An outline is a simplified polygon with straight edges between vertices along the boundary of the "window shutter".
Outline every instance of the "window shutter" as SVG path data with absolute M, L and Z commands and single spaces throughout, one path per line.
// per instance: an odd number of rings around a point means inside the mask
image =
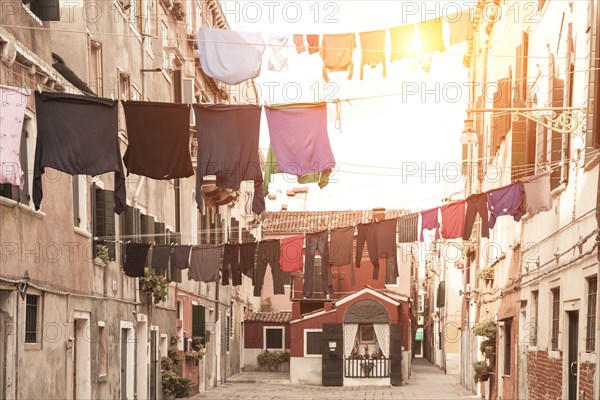
M 154 227 L 155 236 L 156 244 L 167 244 L 165 233 L 165 223 L 157 222 L 155 222 Z
M 140 214 L 141 234 L 142 242 L 147 243 L 153 243 L 155 239 L 154 235 L 155 231 L 155 218 L 144 214 Z
M 477 151 L 477 164 L 478 168 L 477 175 L 479 181 L 483 180 L 484 169 L 483 167 L 485 163 L 483 162 L 484 152 L 485 147 L 484 144 L 484 113 L 480 113 L 475 115 L 475 128 L 478 140 Z M 485 104 L 483 96 L 478 96 L 476 103 L 476 108 L 481 109 L 485 108 Z
M 563 135 L 559 133 L 547 130 L 546 140 L 548 145 L 546 147 L 547 155 L 546 159 L 550 161 L 552 165 L 552 167 L 557 169 L 552 172 L 551 179 L 551 188 L 554 189 L 560 185 L 561 177 L 561 169 L 557 167 L 562 159 L 562 153 Z M 555 58 L 553 54 L 549 54 L 549 69 L 548 92 L 548 107 L 564 107 L 564 99 L 565 85 L 564 80 L 556 78 Z M 560 115 L 561 112 L 557 112 L 556 115 Z
M 60 21 L 60 7 L 59 0 L 33 0 L 31 3 L 31 10 L 40 20 L 45 21 Z
M 92 204 L 93 208 L 93 215 L 94 219 L 93 230 L 94 236 L 101 237 L 107 236 L 111 238 L 115 236 L 115 225 L 114 202 L 114 191 L 104 190 L 95 187 L 94 194 L 94 200 Z M 115 243 L 110 239 L 106 242 L 99 241 L 99 244 L 104 244 L 108 246 L 110 260 L 116 260 Z M 96 255 L 96 248 L 94 245 L 94 258 Z
M 72 188 L 73 210 L 73 223 L 77 228 L 80 224 L 79 203 L 79 177 L 80 176 L 76 175 L 71 176 L 72 182 Z
M 130 206 L 126 206 L 125 211 L 121 215 L 121 233 L 124 241 L 135 241 L 140 238 L 134 235 L 139 235 L 140 230 L 139 229 L 139 213 L 140 215 L 139 209 Z M 122 244 L 121 248 L 122 260 L 123 264 L 125 261 L 125 244 Z
M 436 305 L 438 308 L 446 306 L 445 305 L 445 281 L 441 281 L 438 286 L 437 294 Z
M 200 305 L 192 305 L 192 337 L 196 337 L 198 336 L 202 337 L 201 343 L 204 345 L 206 344 L 206 330 L 205 311 L 205 307 Z
M 494 155 L 497 152 L 502 142 L 505 138 L 510 128 L 510 113 L 500 111 L 494 113 L 492 120 L 492 151 Z M 498 90 L 495 94 L 493 108 L 499 109 L 502 108 L 511 108 L 511 90 L 510 86 L 511 80 L 510 78 L 503 78 L 498 81 Z

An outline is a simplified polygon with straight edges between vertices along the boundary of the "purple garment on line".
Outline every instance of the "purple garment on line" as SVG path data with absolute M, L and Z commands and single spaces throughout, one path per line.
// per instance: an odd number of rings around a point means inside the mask
M 277 156 L 277 160 L 280 172 L 300 176 L 332 169 L 336 166 L 328 135 L 327 126 L 327 106 L 324 102 L 311 107 L 290 108 L 292 107 L 278 108 L 265 107 L 271 143 L 274 152 Z
M 438 208 L 433 209 L 421 212 L 421 224 L 420 241 L 423 242 L 425 241 L 423 231 L 426 229 L 435 229 L 435 240 L 440 239 L 439 229 L 438 214 Z
M 517 182 L 507 186 L 492 190 L 487 192 L 486 195 L 488 206 L 490 212 L 489 227 L 493 228 L 495 225 L 497 217 L 501 216 L 512 215 L 517 223 L 525 213 L 522 208 L 522 204 L 524 192 L 524 186 L 522 182 Z

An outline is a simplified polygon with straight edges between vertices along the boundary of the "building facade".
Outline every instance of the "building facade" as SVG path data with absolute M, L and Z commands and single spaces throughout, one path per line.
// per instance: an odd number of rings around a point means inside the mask
M 593 1 L 570 2 L 542 1 L 532 3 L 513 1 L 480 1 L 474 10 L 473 21 L 475 32 L 465 59 L 472 85 L 470 111 L 477 140 L 464 145 L 463 152 L 467 167 L 467 195 L 483 192 L 526 179 L 537 179 L 549 172 L 552 204 L 543 212 L 525 214 L 518 223 L 510 217 L 501 217 L 488 238 L 481 238 L 481 227 L 465 245 L 462 297 L 461 379 L 466 386 L 488 398 L 567 398 L 598 399 L 598 344 L 597 297 L 598 253 L 597 249 L 598 221 L 596 217 L 598 202 L 598 108 L 596 100 L 598 76 L 598 3 Z M 479 347 L 484 337 L 475 336 L 473 327 L 485 321 L 496 323 L 495 345 L 485 356 Z M 491 366 L 492 372 L 486 382 L 473 382 L 473 364 L 482 360 Z
M 161 361 L 173 346 L 188 354 L 193 336 L 201 336 L 207 353 L 198 364 L 186 359 L 179 372 L 192 381 L 192 392 L 218 385 L 240 369 L 243 313 L 260 307 L 251 295 L 249 277 L 238 287 L 195 282 L 170 270 L 167 300 L 155 305 L 140 288 L 139 279 L 126 276 L 122 271 L 125 242 L 134 241 L 157 244 L 218 244 L 260 237 L 260 227 L 251 211 L 253 188 L 244 184 L 238 192 L 218 189 L 209 178 L 202 187 L 204 204 L 200 211 L 195 203 L 196 184 L 194 178 L 157 181 L 132 174 L 126 177 L 127 206 L 121 217 L 113 213 L 113 174 L 96 176 L 71 176 L 51 169 L 44 176 L 44 202 L 37 212 L 31 200 L 36 134 L 35 104 L 31 95 L 27 101 L 21 148 L 21 163 L 26 173 L 24 189 L 0 184 L 0 341 L 0 397 L 8 399 L 43 398 L 161 398 Z M 207 77 L 201 70 L 194 35 L 200 26 L 229 28 L 217 0 L 163 1 L 63 2 L 54 1 L 0 2 L 0 84 L 35 90 L 81 93 L 123 101 L 136 100 L 176 103 L 228 103 L 255 102 L 247 97 L 252 81 L 230 87 Z M 122 155 L 128 143 L 123 108 L 119 105 L 119 134 Z M 190 150 L 195 168 L 197 150 L 193 116 L 190 121 Z M 99 244 L 107 247 L 108 257 L 102 260 Z M 40 378 L 39 369 L 47 372 Z

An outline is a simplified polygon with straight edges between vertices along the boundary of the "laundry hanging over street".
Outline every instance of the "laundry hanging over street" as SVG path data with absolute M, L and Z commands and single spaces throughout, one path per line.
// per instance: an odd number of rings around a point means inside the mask
M 510 2 L 482 0 L 462 4 L 445 0 L 333 1 L 327 2 L 196 0 L 85 3 L 77 7 L 55 0 L 0 2 L 0 259 L 0 399 L 16 399 L 313 399 L 600 399 L 600 331 L 598 285 L 600 266 L 600 133 L 599 2 Z

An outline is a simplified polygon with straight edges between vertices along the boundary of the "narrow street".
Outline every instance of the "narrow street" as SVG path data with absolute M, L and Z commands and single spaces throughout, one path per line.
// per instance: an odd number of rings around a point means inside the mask
M 259 380 L 261 375 L 267 380 L 273 379 L 273 374 L 256 372 L 252 374 L 242 373 L 247 376 L 259 377 L 254 384 L 247 380 L 239 383 L 228 383 L 199 394 L 192 398 L 197 399 L 223 400 L 238 399 L 243 400 L 247 399 L 316 400 L 331 400 L 372 399 L 376 400 L 423 399 L 477 399 L 478 397 L 467 391 L 461 386 L 457 375 L 447 375 L 423 359 L 413 359 L 413 365 L 412 374 L 408 385 L 397 387 L 374 387 L 370 386 L 358 387 L 327 387 L 308 385 L 299 385 L 263 383 Z

